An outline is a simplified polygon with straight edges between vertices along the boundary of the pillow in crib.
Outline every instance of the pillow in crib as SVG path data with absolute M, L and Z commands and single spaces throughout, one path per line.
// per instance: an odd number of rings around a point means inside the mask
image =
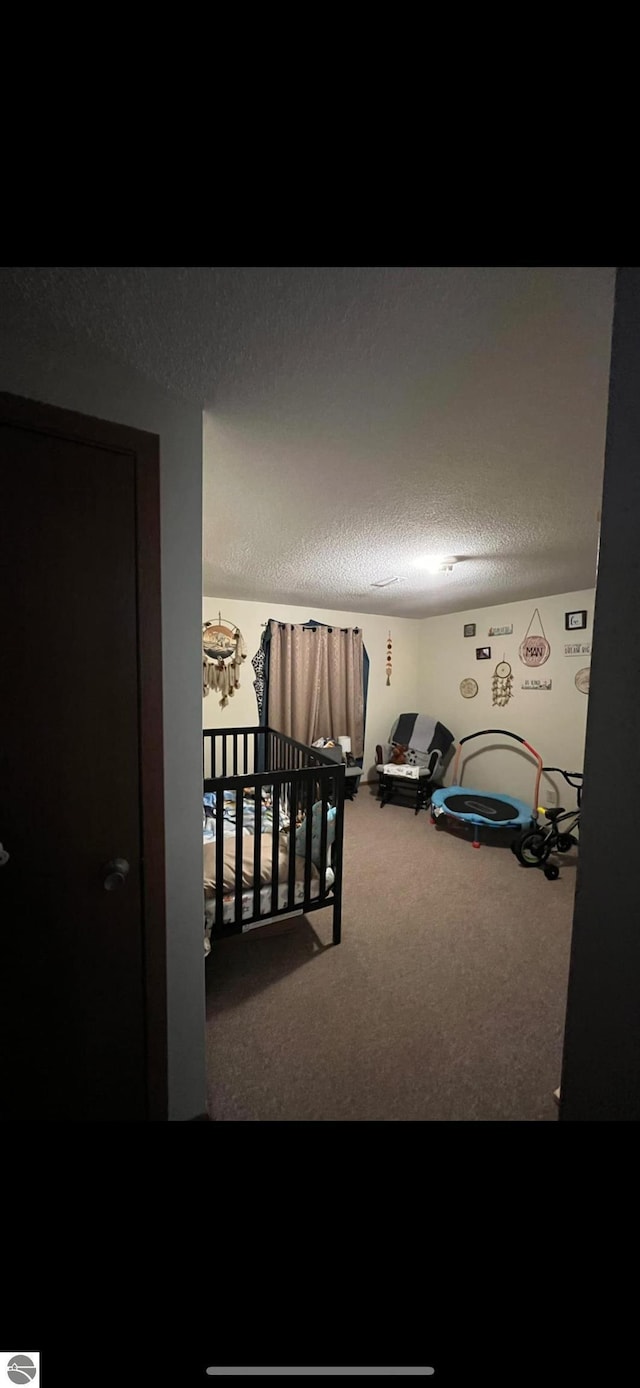
M 322 802 L 318 801 L 313 805 L 312 814 L 311 856 L 313 864 L 320 868 L 322 809 Z M 335 839 L 335 821 L 337 813 L 337 807 L 333 806 L 327 809 L 327 851 Z M 296 840 L 295 851 L 297 855 L 304 857 L 306 852 L 306 817 L 296 832 Z
M 204 893 L 207 900 L 216 896 L 217 845 L 215 841 L 203 844 L 204 878 Z M 223 892 L 230 893 L 236 891 L 236 843 L 234 838 L 229 837 L 224 839 L 223 856 Z M 254 886 L 254 863 L 255 841 L 253 834 L 242 839 L 241 884 L 243 892 L 248 891 Z M 273 837 L 269 834 L 261 836 L 260 853 L 260 886 L 270 885 L 272 880 Z M 277 874 L 279 883 L 287 883 L 289 876 L 289 835 L 283 832 L 279 837 Z M 296 882 L 303 882 L 305 865 L 302 860 L 294 863 L 294 877 Z M 312 863 L 311 880 L 318 880 L 318 872 Z

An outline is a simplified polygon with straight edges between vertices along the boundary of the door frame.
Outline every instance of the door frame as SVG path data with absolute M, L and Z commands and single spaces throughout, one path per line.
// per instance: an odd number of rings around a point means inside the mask
M 138 664 L 138 729 L 141 830 L 141 889 L 145 1019 L 147 1118 L 155 1121 L 168 1119 L 168 1077 L 164 803 L 164 764 L 162 682 L 161 514 L 160 509 L 160 441 L 157 435 L 0 391 L 0 422 L 20 430 L 57 436 L 131 457 L 134 465 L 137 638 Z

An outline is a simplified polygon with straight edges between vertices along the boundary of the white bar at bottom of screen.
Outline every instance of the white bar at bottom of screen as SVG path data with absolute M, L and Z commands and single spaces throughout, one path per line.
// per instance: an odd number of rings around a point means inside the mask
M 284 1375 L 331 1376 L 338 1375 L 361 1376 L 369 1375 L 386 1376 L 408 1375 L 413 1376 L 432 1375 L 436 1372 L 433 1367 L 283 1367 L 207 1367 L 206 1374 L 213 1376 L 241 1376 L 248 1375 L 271 1376 Z

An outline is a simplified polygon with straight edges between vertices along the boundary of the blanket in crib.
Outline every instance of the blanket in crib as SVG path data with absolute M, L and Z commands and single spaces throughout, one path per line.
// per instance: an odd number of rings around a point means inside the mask
M 210 792 L 203 795 L 203 841 L 207 843 L 216 840 L 216 792 Z M 259 821 L 261 834 L 268 834 L 272 832 L 274 820 L 274 797 L 271 787 L 263 787 L 261 791 Z M 236 790 L 223 791 L 223 833 L 225 837 L 231 836 L 235 837 L 237 816 Z M 253 836 L 256 832 L 256 796 L 244 794 L 243 799 L 242 816 L 243 836 Z M 289 828 L 289 818 L 280 801 L 276 799 L 275 804 L 279 830 Z

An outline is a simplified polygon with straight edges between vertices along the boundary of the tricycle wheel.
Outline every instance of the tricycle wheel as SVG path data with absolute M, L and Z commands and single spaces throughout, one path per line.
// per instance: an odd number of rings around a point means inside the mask
M 557 842 L 557 849 L 561 852 L 568 852 L 572 847 L 577 845 L 577 840 L 572 834 L 559 834 Z
M 547 834 L 540 830 L 534 830 L 526 833 L 514 844 L 514 851 L 521 864 L 527 867 L 532 866 L 539 866 L 543 864 L 551 852 Z
M 559 876 L 559 869 L 557 865 L 553 864 L 549 864 L 544 867 L 544 875 L 549 880 L 556 880 Z

